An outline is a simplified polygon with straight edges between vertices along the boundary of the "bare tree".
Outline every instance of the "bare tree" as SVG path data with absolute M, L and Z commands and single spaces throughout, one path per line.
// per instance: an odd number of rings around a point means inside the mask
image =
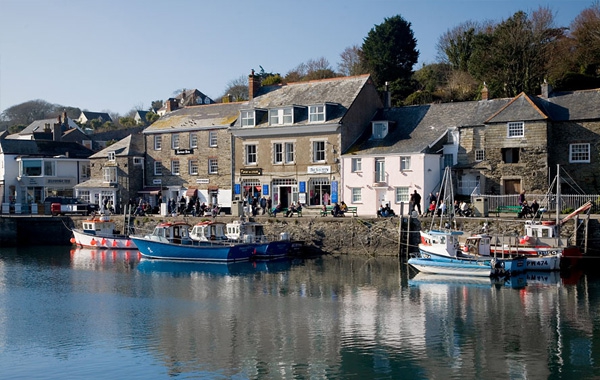
M 342 75 L 347 76 L 352 76 L 364 74 L 367 72 L 363 67 L 360 54 L 361 50 L 359 45 L 355 45 L 346 48 L 340 55 L 341 60 L 338 64 L 338 70 Z
M 220 98 L 230 95 L 233 101 L 241 101 L 248 100 L 248 77 L 245 75 L 241 75 L 241 76 L 228 82 L 226 89 L 224 93 Z

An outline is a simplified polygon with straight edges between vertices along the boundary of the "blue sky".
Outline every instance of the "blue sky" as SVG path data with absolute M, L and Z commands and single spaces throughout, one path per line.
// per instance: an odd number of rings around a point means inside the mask
M 262 66 L 266 71 L 285 74 L 302 62 L 325 57 L 336 70 L 340 54 L 347 47 L 362 43 L 369 31 L 389 17 L 400 15 L 411 23 L 420 55 L 419 66 L 435 61 L 437 39 L 446 31 L 467 20 L 504 20 L 520 10 L 528 13 L 545 5 L 554 12 L 558 26 L 567 26 L 584 9 L 592 5 L 593 0 L 417 0 L 257 0 L 253 1 L 231 0 L 204 1 L 182 0 L 0 0 L 0 111 L 29 100 L 40 99 L 53 103 L 94 111 L 109 111 L 124 114 L 133 109 L 148 109 L 153 100 L 165 99 L 181 88 L 196 88 L 215 99 L 223 94 L 229 82 Z

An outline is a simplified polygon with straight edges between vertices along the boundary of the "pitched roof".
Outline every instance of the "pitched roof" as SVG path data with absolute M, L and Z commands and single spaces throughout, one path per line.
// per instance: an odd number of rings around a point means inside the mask
M 332 123 L 339 122 L 343 117 L 363 88 L 368 83 L 372 81 L 368 74 L 357 76 L 325 79 L 305 82 L 299 82 L 282 85 L 268 86 L 260 87 L 257 93 L 244 109 L 269 109 L 278 108 L 286 106 L 305 106 L 329 103 L 336 106 L 327 115 L 327 123 Z
M 568 121 L 585 120 L 600 119 L 600 89 L 585 90 L 568 92 L 553 92 L 549 98 L 538 97 L 533 99 L 540 109 L 544 111 L 553 121 Z
M 484 122 L 489 123 L 504 123 L 514 121 L 525 121 L 544 120 L 548 119 L 548 115 L 544 112 L 532 98 L 524 93 L 521 93 Z
M 142 134 L 132 134 L 120 140 L 113 144 L 90 156 L 91 159 L 98 158 L 106 158 L 109 151 L 110 152 L 115 152 L 115 155 L 119 157 L 136 156 L 143 156 L 145 152 L 144 147 L 144 140 Z
M 93 152 L 87 148 L 75 142 L 68 142 L 45 140 L 29 140 L 7 139 L 0 139 L 0 152 L 7 154 L 47 157 L 51 157 L 64 155 L 70 158 L 89 158 Z
M 511 99 L 493 99 L 495 100 L 435 104 L 401 107 L 382 110 L 375 116 L 374 121 L 391 121 L 388 135 L 383 139 L 371 139 L 372 130 L 369 126 L 361 138 L 343 154 L 387 154 L 410 153 L 427 153 L 430 146 L 444 136 L 449 128 L 458 127 L 483 125 L 485 120 L 507 104 Z
M 109 114 L 104 112 L 100 112 L 82 111 L 82 115 L 84 115 L 87 119 L 88 120 L 100 119 L 106 122 L 107 121 L 112 121 L 112 119 Z M 81 120 L 81 114 L 80 116 L 79 120 L 80 118 Z
M 47 119 L 36 120 L 29 124 L 29 125 L 17 134 L 22 135 L 30 135 L 34 133 L 40 133 L 44 132 L 46 125 L 50 125 L 50 133 L 52 133 L 52 129 L 54 125 L 59 121 L 58 118 L 51 118 Z M 64 123 L 64 121 L 61 121 L 61 131 L 64 132 L 70 129 L 78 129 L 82 132 L 78 125 L 71 119 L 67 117 L 67 123 Z
M 239 103 L 221 103 L 206 105 L 181 108 L 173 111 L 162 116 L 155 122 L 145 129 L 143 133 L 150 133 L 163 132 L 166 130 L 170 132 L 174 131 L 189 130 L 212 129 L 220 127 L 229 127 L 237 120 L 241 107 L 247 105 L 246 101 Z

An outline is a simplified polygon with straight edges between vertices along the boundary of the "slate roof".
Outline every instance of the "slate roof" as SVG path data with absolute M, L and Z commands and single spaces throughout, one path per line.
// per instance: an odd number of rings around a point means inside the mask
M 482 126 L 487 119 L 509 103 L 511 99 L 493 99 L 495 100 L 435 104 L 401 107 L 382 110 L 374 117 L 374 121 L 390 121 L 389 131 L 387 136 L 383 139 L 379 140 L 370 139 L 372 135 L 372 129 L 370 125 L 366 128 L 362 137 L 343 154 L 392 154 L 429 153 L 431 144 L 443 138 L 449 128 L 468 126 Z
M 53 126 L 58 122 L 58 118 L 52 118 L 46 119 L 36 120 L 29 124 L 29 125 L 17 134 L 22 135 L 30 135 L 34 133 L 43 133 L 46 124 L 49 124 L 51 129 L 50 134 L 52 134 Z M 68 118 L 67 123 L 61 122 L 61 131 L 64 132 L 70 129 L 80 128 L 71 120 L 73 119 Z
M 100 112 L 82 111 L 82 115 L 84 115 L 87 119 L 88 120 L 100 119 L 105 122 L 108 121 L 112 121 L 112 119 L 109 114 L 104 112 Z M 81 118 L 81 114 L 79 118 L 80 120 Z
M 283 85 L 265 86 L 259 88 L 257 93 L 244 109 L 271 109 L 292 106 L 305 106 L 329 103 L 334 104 L 333 108 L 328 109 L 326 123 L 335 123 L 340 122 L 364 86 L 371 80 L 369 75 L 360 75 L 360 76 L 325 79 L 312 81 L 291 83 Z M 306 119 L 299 123 L 295 122 L 294 125 L 309 123 Z M 261 127 L 258 123 L 256 127 Z M 235 125 L 239 126 L 240 122 Z
M 241 107 L 246 106 L 247 102 L 238 102 L 236 103 L 220 103 L 207 105 L 187 107 L 175 110 L 162 116 L 156 121 L 144 130 L 143 134 L 154 133 L 169 132 L 206 129 L 213 129 L 219 127 L 230 127 L 238 118 Z
M 87 148 L 75 142 L 66 142 L 46 140 L 29 140 L 7 139 L 0 139 L 0 153 L 28 156 L 51 157 L 68 154 L 69 158 L 89 158 L 93 152 Z
M 548 99 L 539 97 L 534 99 L 539 108 L 545 112 L 553 121 L 574 121 L 600 119 L 600 89 L 593 89 L 591 90 L 585 90 L 569 92 L 552 92 Z
M 119 157 L 138 156 L 142 156 L 145 154 L 144 145 L 144 137 L 140 134 L 132 134 L 94 154 L 89 159 L 102 158 L 106 158 L 109 152 L 115 152 L 115 156 Z

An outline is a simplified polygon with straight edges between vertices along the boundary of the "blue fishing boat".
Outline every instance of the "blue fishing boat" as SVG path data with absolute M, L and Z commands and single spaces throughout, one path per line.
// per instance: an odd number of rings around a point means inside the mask
M 250 260 L 255 252 L 255 246 L 252 244 L 229 242 L 230 241 L 194 241 L 189 235 L 190 225 L 185 222 L 179 222 L 166 222 L 160 223 L 156 226 L 151 234 L 142 236 L 131 236 L 142 256 L 146 258 L 157 259 L 176 260 L 199 261 L 224 262 L 246 261 Z
M 230 240 L 238 242 L 250 243 L 254 243 L 256 250 L 255 259 L 260 260 L 281 258 L 287 256 L 292 248 L 292 244 L 287 233 L 281 233 L 278 240 L 268 238 L 264 232 L 263 225 L 257 222 L 241 219 L 226 224 L 226 237 Z

